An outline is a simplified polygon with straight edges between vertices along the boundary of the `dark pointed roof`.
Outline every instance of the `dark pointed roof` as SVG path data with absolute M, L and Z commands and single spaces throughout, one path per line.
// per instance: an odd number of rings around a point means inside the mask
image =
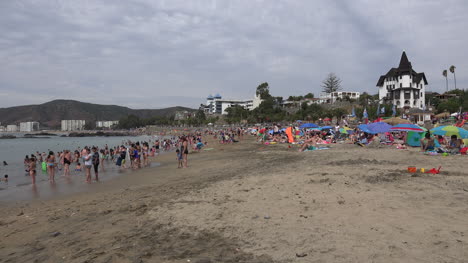
M 410 71 L 412 70 L 412 66 L 408 59 L 405 51 L 403 51 L 400 61 L 398 69 L 400 71 Z
M 376 86 L 382 86 L 384 83 L 386 78 L 394 77 L 398 77 L 402 75 L 406 75 L 410 74 L 413 76 L 413 80 L 415 83 L 419 83 L 423 79 L 426 86 L 428 83 L 424 73 L 423 72 L 419 73 L 418 73 L 412 69 L 412 65 L 410 61 L 409 61 L 405 51 L 403 51 L 398 68 L 391 68 L 387 73 L 387 74 L 380 76 Z

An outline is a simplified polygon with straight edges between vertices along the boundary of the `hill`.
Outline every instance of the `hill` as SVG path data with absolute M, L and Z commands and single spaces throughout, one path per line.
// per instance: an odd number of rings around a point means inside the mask
M 0 122 L 4 125 L 28 121 L 35 121 L 39 122 L 41 127 L 55 128 L 60 127 L 61 120 L 66 120 L 73 119 L 84 120 L 92 122 L 99 120 L 118 120 L 122 117 L 132 114 L 142 118 L 146 118 L 154 116 L 169 116 L 174 115 L 176 111 L 186 110 L 189 111 L 195 111 L 192 109 L 180 106 L 161 109 L 135 109 L 114 105 L 104 105 L 87 103 L 71 100 L 54 100 L 43 104 L 19 106 L 4 108 L 0 108 Z

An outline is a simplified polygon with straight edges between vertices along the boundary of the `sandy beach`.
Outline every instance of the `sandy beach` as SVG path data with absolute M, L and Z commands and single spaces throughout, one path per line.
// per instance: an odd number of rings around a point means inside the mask
M 93 184 L 87 192 L 69 195 L 57 199 L 26 202 L 1 203 L 0 227 L 0 262 L 270 262 L 468 262 L 468 163 L 465 156 L 429 156 L 421 154 L 417 148 L 402 150 L 391 148 L 370 149 L 348 144 L 333 144 L 331 149 L 299 153 L 296 148 L 285 145 L 265 145 L 256 143 L 251 137 L 232 145 L 208 144 L 215 149 L 189 155 L 189 169 L 176 169 L 175 153 L 158 156 L 159 167 L 140 170 L 100 184 Z M 408 174 L 407 166 L 430 169 L 442 166 L 440 175 Z

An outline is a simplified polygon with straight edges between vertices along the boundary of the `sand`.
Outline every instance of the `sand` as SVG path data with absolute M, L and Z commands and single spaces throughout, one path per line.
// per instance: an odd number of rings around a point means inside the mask
M 390 149 L 368 149 L 346 144 L 333 145 L 327 150 L 299 153 L 296 148 L 289 148 L 285 145 L 259 145 L 249 139 L 234 145 L 208 145 L 216 149 L 189 155 L 191 169 L 176 169 L 175 155 L 160 156 L 161 167 L 137 171 L 133 174 L 100 184 L 94 184 L 90 192 L 63 197 L 59 199 L 25 203 L 3 204 L 0 219 L 0 262 L 263 262 L 468 262 L 468 164 L 466 156 L 424 156 L 415 149 L 404 150 Z M 442 165 L 442 175 L 417 174 L 412 176 L 405 170 L 411 165 L 428 169 Z

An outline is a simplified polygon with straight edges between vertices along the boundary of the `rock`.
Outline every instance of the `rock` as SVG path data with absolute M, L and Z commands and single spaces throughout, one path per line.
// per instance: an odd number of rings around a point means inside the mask
M 55 232 L 51 234 L 51 237 L 56 237 L 62 234 L 59 232 Z
M 296 253 L 296 257 L 305 257 L 309 254 L 306 253 Z
M 271 219 L 271 217 L 269 216 L 264 216 L 264 219 Z
M 25 214 L 24 213 L 22 210 L 18 215 L 17 213 L 17 216 L 21 216 Z

